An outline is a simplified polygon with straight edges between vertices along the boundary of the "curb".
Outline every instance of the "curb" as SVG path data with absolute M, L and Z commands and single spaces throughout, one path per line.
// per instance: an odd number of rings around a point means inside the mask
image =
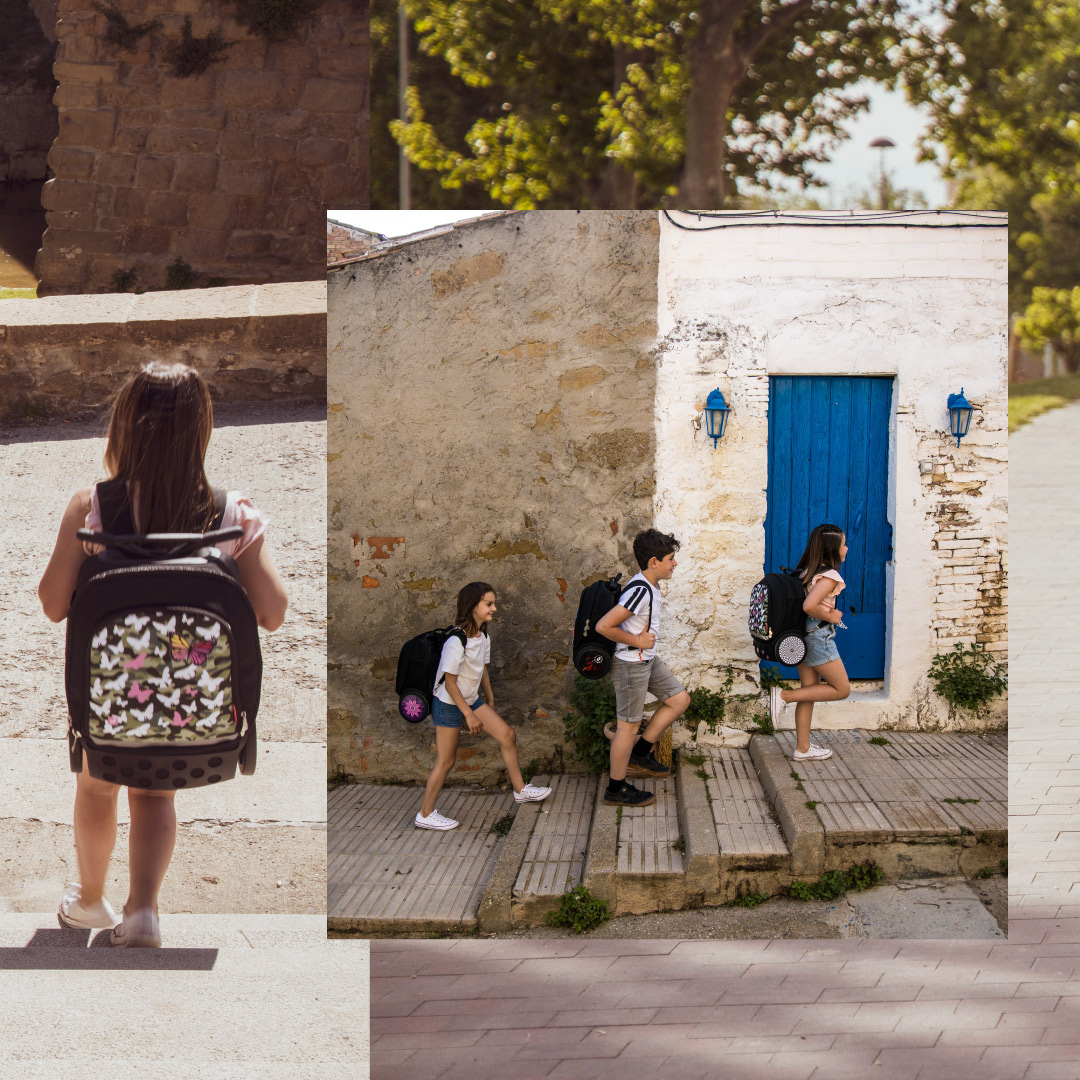
M 819 878 L 825 870 L 825 844 L 824 827 L 816 814 L 805 806 L 805 799 L 791 776 L 793 766 L 781 749 L 773 736 L 753 735 L 749 746 L 750 754 L 766 794 L 772 803 L 790 853 L 792 875 L 796 878 Z
M 687 899 L 691 906 L 717 894 L 720 888 L 720 865 L 721 855 L 711 807 L 708 800 L 705 782 L 698 777 L 694 766 L 684 760 L 683 752 L 676 753 L 677 764 L 675 774 L 680 832 L 685 846 L 683 854 Z
M 513 926 L 513 888 L 544 804 L 523 802 L 517 805 L 513 823 L 499 850 L 493 869 L 477 908 L 476 923 L 478 930 L 483 933 L 493 933 L 512 930 Z M 549 777 L 533 778 L 545 783 L 549 782 Z

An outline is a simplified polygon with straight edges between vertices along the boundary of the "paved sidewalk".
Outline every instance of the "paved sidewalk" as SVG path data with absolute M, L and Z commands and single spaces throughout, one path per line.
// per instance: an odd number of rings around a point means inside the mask
M 877 1076 L 904 1080 L 1078 1080 L 1080 1067 L 1080 711 L 1071 707 L 1080 679 L 1080 655 L 1069 643 L 1080 595 L 1080 486 L 1062 464 L 1080 458 L 1080 405 L 1041 416 L 1011 439 L 1013 574 L 1010 769 L 1012 906 L 1008 941 L 905 941 L 886 940 L 727 942 L 527 940 L 372 942 L 373 1080 L 507 1077 L 722 1078 L 729 1080 L 863 1080 Z
M 5 1005 L 0 1020 L 0 1077 L 22 1080 L 113 1080 L 117 1077 L 176 1080 L 365 1080 L 368 1075 L 368 942 L 326 942 L 323 915 L 215 916 L 172 915 L 162 919 L 163 949 L 113 950 L 95 933 L 60 929 L 54 914 L 0 914 L 0 981 Z

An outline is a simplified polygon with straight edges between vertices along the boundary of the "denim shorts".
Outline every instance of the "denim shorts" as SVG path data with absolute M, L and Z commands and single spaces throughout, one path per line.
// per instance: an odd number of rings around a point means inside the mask
M 840 658 L 834 639 L 836 634 L 836 626 L 832 624 L 821 625 L 819 620 L 808 620 L 806 638 L 807 652 L 802 664 L 814 667 L 820 666 Z
M 443 702 L 439 697 L 434 697 L 432 701 L 432 718 L 435 725 L 452 728 L 462 728 L 464 721 L 464 715 L 456 705 Z M 470 707 L 474 711 L 484 704 L 484 699 L 480 695 Z

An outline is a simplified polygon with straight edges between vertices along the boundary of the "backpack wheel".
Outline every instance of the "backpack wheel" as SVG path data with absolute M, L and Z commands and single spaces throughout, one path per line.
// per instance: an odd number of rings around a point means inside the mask
M 781 635 L 776 642 L 774 648 L 775 659 L 785 665 L 794 666 L 802 662 L 806 654 L 806 646 L 805 639 L 800 635 L 792 632 L 788 632 Z
M 411 723 L 418 723 L 424 720 L 430 711 L 430 698 L 420 690 L 408 689 L 399 697 L 398 710 L 403 719 Z
M 610 669 L 612 658 L 610 654 L 600 646 L 593 644 L 586 644 L 574 651 L 574 664 L 577 671 L 584 677 L 590 679 L 599 679 L 606 675 Z

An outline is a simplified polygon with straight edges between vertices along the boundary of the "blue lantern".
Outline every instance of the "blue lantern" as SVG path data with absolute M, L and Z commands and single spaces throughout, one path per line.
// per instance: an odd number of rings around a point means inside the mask
M 714 449 L 718 441 L 724 434 L 727 420 L 730 409 L 725 402 L 723 395 L 718 387 L 708 395 L 705 410 L 707 435 L 713 439 Z
M 948 408 L 950 415 L 950 433 L 957 438 L 957 446 L 959 446 L 961 438 L 967 434 L 973 408 L 964 396 L 963 387 L 959 394 L 950 394 L 948 398 Z

